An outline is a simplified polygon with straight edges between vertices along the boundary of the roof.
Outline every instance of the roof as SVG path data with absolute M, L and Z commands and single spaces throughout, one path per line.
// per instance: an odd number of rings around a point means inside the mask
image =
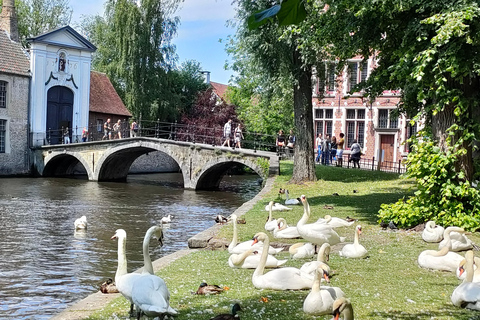
M 90 71 L 90 112 L 94 112 L 132 117 L 132 114 L 127 109 L 106 74 L 94 71 Z
M 210 82 L 210 84 L 212 87 L 215 94 L 220 98 L 224 100 L 226 99 L 225 94 L 228 88 L 228 85 L 226 85 L 214 82 Z
M 65 47 L 82 50 L 93 52 L 98 48 L 90 42 L 71 27 L 67 25 L 39 35 L 26 40 L 32 43 L 42 43 L 52 45 Z
M 20 43 L 15 42 L 10 39 L 6 31 L 0 30 L 0 72 L 14 74 L 24 76 L 30 76 L 30 64 L 29 59 L 23 48 Z

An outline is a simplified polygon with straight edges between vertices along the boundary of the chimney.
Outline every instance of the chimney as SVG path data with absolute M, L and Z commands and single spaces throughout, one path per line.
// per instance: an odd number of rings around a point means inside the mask
M 209 84 L 210 84 L 210 71 L 201 71 L 201 72 L 206 78 L 206 83 Z
M 0 29 L 6 31 L 9 35 L 11 40 L 18 42 L 19 40 L 18 26 L 17 17 L 15 10 L 14 0 L 3 0 L 2 10 L 0 14 Z

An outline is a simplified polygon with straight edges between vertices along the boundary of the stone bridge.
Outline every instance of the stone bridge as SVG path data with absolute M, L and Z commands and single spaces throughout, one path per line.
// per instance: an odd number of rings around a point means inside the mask
M 77 143 L 60 145 L 49 145 L 37 147 L 34 151 L 33 160 L 34 169 L 38 175 L 47 177 L 58 176 L 73 176 L 79 165 L 83 166 L 90 181 L 126 181 L 130 166 L 141 155 L 156 151 L 162 152 L 172 158 L 178 165 L 182 173 L 184 181 L 184 188 L 191 189 L 217 189 L 224 174 L 233 166 L 241 164 L 250 168 L 265 180 L 271 174 L 278 174 L 279 168 L 278 156 L 274 152 L 256 151 L 247 149 L 233 150 L 229 148 L 156 138 L 138 137 L 115 140 Z

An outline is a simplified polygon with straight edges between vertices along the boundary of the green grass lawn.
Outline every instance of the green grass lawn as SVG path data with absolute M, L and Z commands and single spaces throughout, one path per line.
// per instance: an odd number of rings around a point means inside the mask
M 480 319 L 480 313 L 459 309 L 451 304 L 450 295 L 460 282 L 453 273 L 429 271 L 418 267 L 416 260 L 420 252 L 427 249 L 436 249 L 437 245 L 424 243 L 420 234 L 412 231 L 389 231 L 379 227 L 376 215 L 381 204 L 394 202 L 412 191 L 412 181 L 400 179 L 397 175 L 380 172 L 318 166 L 317 171 L 318 182 L 299 185 L 287 184 L 292 172 L 292 162 L 281 162 L 282 175 L 277 178 L 273 189 L 245 215 L 247 223 L 238 227 L 240 241 L 249 240 L 256 232 L 263 231 L 267 213 L 264 206 L 271 200 L 278 200 L 278 188 L 287 188 L 292 196 L 306 195 L 311 207 L 312 215 L 311 222 L 327 214 L 339 217 L 351 216 L 358 219 L 363 228 L 360 242 L 369 250 L 369 256 L 362 260 L 341 258 L 338 254 L 338 248 L 331 253 L 329 264 L 333 271 L 330 285 L 340 287 L 353 304 L 355 319 Z M 241 320 L 262 319 L 266 320 L 315 319 L 331 319 L 331 316 L 306 316 L 302 310 L 303 301 L 309 291 L 276 291 L 255 289 L 251 283 L 252 269 L 231 269 L 227 262 L 229 255 L 227 251 L 200 250 L 180 259 L 156 273 L 166 281 L 171 294 L 171 305 L 180 312 L 176 319 L 209 319 L 219 313 L 229 313 L 233 302 L 239 302 L 243 309 Z M 123 319 L 127 316 L 129 307 L 125 299 L 121 297 L 88 319 Z M 226 286 L 229 290 L 215 296 L 201 296 L 193 295 L 201 282 Z M 284 217 L 290 225 L 295 225 L 303 213 L 303 206 L 295 206 L 292 211 L 274 213 L 274 217 Z M 337 229 L 339 234 L 346 237 L 346 242 L 353 242 L 354 226 Z M 216 237 L 229 241 L 232 236 L 232 226 L 228 223 Z M 306 261 L 290 259 L 285 266 L 299 267 Z M 475 242 L 480 244 L 480 237 L 476 233 L 469 236 Z M 289 258 L 288 252 L 281 252 L 277 258 Z M 282 240 L 283 243 L 291 244 L 302 240 Z M 324 209 L 324 205 L 333 206 L 333 209 Z M 280 242 L 271 235 L 271 242 Z

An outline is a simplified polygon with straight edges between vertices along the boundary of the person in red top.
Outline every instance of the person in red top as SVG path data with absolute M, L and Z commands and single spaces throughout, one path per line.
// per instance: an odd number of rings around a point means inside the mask
M 337 166 L 342 167 L 343 163 L 343 158 L 344 144 L 345 142 L 344 137 L 344 133 L 340 133 L 340 138 L 338 142 L 337 143 L 337 155 L 336 153 L 337 161 Z

